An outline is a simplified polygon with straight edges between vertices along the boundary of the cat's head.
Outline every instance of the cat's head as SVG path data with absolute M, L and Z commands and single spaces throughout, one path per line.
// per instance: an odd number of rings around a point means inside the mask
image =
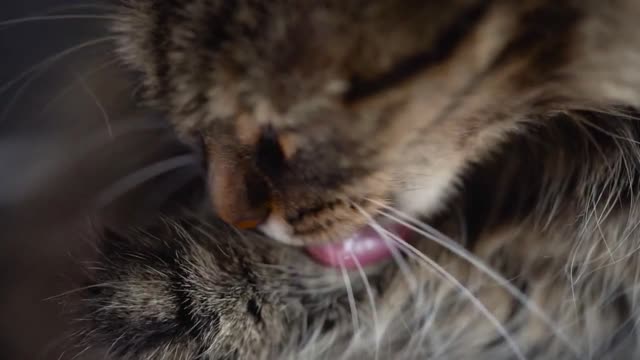
M 416 216 L 437 212 L 463 170 L 494 147 L 497 142 L 523 118 L 511 115 L 522 109 L 545 105 L 540 85 L 559 79 L 554 72 L 566 60 L 576 14 L 569 6 L 560 4 L 552 9 L 539 5 L 545 1 L 497 2 L 469 0 L 429 1 L 418 0 L 346 1 L 262 1 L 218 0 L 167 1 L 129 0 L 117 28 L 122 37 L 120 50 L 129 63 L 142 72 L 150 100 L 166 109 L 179 133 L 202 141 L 209 171 L 209 187 L 218 216 L 241 227 L 257 227 L 277 240 L 296 245 L 340 240 L 362 227 L 386 204 Z

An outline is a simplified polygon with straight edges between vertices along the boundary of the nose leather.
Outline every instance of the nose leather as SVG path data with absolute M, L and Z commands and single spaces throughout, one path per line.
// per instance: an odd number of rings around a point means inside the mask
M 210 181 L 214 207 L 218 216 L 227 223 L 243 229 L 255 228 L 265 220 L 269 212 L 267 187 L 261 175 L 254 171 L 246 164 L 239 162 L 215 161 L 211 167 Z
M 271 210 L 270 206 L 272 202 L 269 184 L 274 182 L 268 181 L 279 177 L 286 167 L 284 150 L 282 144 L 281 138 L 271 126 L 267 125 L 258 130 L 255 137 L 248 137 L 236 144 L 220 144 L 212 143 L 209 152 L 209 158 L 212 162 L 209 175 L 214 207 L 219 217 L 228 223 L 242 229 L 255 228 L 265 220 Z

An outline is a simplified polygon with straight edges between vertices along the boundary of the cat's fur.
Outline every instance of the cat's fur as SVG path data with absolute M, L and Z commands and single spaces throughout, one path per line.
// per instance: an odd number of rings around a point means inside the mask
M 105 232 L 101 262 L 86 301 L 89 330 L 83 340 L 124 358 L 297 359 L 315 358 L 490 359 L 630 359 L 640 355 L 636 326 L 640 256 L 638 190 L 640 129 L 635 110 L 640 104 L 640 33 L 637 29 L 640 7 L 636 0 L 589 1 L 362 0 L 234 1 L 212 0 L 126 0 L 115 25 L 123 58 L 143 76 L 149 102 L 165 110 L 181 136 L 203 138 L 213 200 L 220 213 L 238 206 L 250 195 L 231 187 L 257 176 L 272 211 L 260 230 L 280 243 L 253 232 L 240 232 L 211 217 L 193 214 L 163 218 L 153 229 Z M 415 233 L 413 243 L 420 252 L 381 267 L 348 273 L 314 264 L 300 249 L 281 244 L 303 244 L 340 239 L 374 218 L 389 220 L 380 211 L 402 218 L 382 203 L 438 227 L 456 242 L 423 226 L 428 236 Z M 278 136 L 278 154 L 264 158 L 258 134 L 266 127 Z

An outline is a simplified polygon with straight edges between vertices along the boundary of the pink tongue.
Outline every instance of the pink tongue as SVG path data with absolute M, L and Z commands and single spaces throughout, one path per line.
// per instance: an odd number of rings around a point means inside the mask
M 370 226 L 366 226 L 348 238 L 341 242 L 310 246 L 306 248 L 311 257 L 323 264 L 332 267 L 340 267 L 341 265 L 349 269 L 357 268 L 357 265 L 364 266 L 371 265 L 390 258 L 392 254 L 390 247 L 394 246 L 395 242 L 389 235 L 386 239 Z M 403 233 L 406 233 L 405 228 L 398 226 L 395 228 L 387 228 L 386 230 L 402 237 Z

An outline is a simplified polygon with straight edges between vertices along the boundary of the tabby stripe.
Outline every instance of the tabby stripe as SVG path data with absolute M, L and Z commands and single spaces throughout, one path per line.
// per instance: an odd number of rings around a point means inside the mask
M 444 61 L 452 55 L 456 49 L 463 41 L 467 34 L 473 31 L 487 13 L 492 1 L 482 1 L 471 6 L 464 11 L 449 25 L 447 29 L 435 42 L 431 48 L 400 61 L 391 71 L 373 80 L 352 79 L 352 86 L 345 96 L 345 101 L 352 102 L 370 96 L 387 88 L 395 86 L 411 77 L 417 73 L 429 67 Z
M 168 52 L 170 45 L 170 27 L 169 25 L 171 16 L 179 2 L 178 0 L 166 0 L 164 1 L 153 1 L 151 5 L 153 14 L 153 27 L 150 38 L 150 43 L 151 55 L 155 65 L 156 87 L 153 96 L 157 98 L 165 98 L 168 92 L 170 65 L 168 57 Z
M 489 66 L 488 71 L 499 70 L 505 63 L 518 57 L 531 56 L 534 67 L 526 72 L 525 76 L 534 76 L 539 82 L 539 76 L 548 75 L 552 69 L 563 63 L 569 56 L 569 52 L 572 48 L 571 43 L 572 33 L 581 17 L 579 10 L 569 5 L 545 5 L 523 14 L 518 22 L 519 25 L 514 37 L 496 57 L 493 63 Z
M 202 44 L 209 53 L 211 55 L 215 55 L 216 52 L 219 51 L 222 45 L 231 38 L 231 33 L 230 31 L 234 24 L 235 15 L 238 9 L 238 1 L 222 1 L 219 7 L 209 14 L 207 16 L 203 25 L 205 31 L 205 35 L 202 40 Z M 199 70 L 207 70 L 205 67 Z M 209 64 L 205 64 L 207 67 Z
M 182 108 L 178 109 L 181 115 L 188 116 L 202 108 L 209 100 L 208 91 L 212 85 L 210 82 L 211 78 L 209 74 L 216 70 L 210 66 L 216 62 L 214 58 L 216 54 L 221 48 L 223 44 L 231 38 L 230 31 L 231 21 L 237 11 L 238 5 L 238 1 L 219 1 L 213 9 L 207 6 L 207 11 L 196 19 L 196 23 L 190 31 L 198 35 L 194 42 L 189 49 L 179 49 L 182 51 L 190 51 L 194 54 L 190 57 L 196 59 L 191 63 L 181 64 L 182 66 L 195 67 L 196 71 L 190 68 L 182 69 L 181 74 L 192 74 L 190 80 L 196 90 L 190 99 Z M 193 22 L 193 19 L 186 19 L 184 20 Z

